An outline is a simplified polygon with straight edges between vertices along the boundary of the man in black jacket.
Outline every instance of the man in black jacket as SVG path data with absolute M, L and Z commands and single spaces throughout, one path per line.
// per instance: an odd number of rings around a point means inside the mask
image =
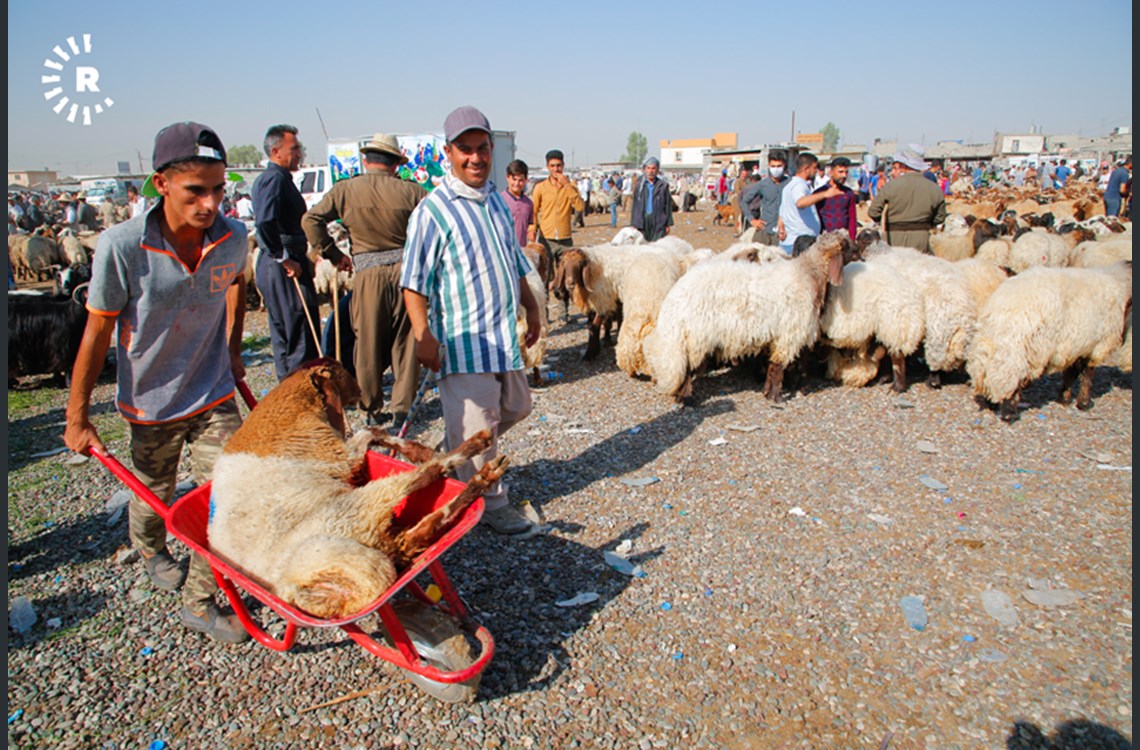
M 633 198 L 631 214 L 631 225 L 641 231 L 647 242 L 653 242 L 668 234 L 673 224 L 673 203 L 668 182 L 659 176 L 660 165 L 657 157 L 648 157 L 643 164 L 644 179 L 640 181 Z
M 287 125 L 275 125 L 268 130 L 264 142 L 264 148 L 270 162 L 252 186 L 252 199 L 256 220 L 256 234 L 261 250 L 255 269 L 256 285 L 266 304 L 276 373 L 279 381 L 304 362 L 317 356 L 318 348 L 311 331 L 316 322 L 305 321 L 305 305 L 311 316 L 318 311 L 312 265 L 307 256 L 307 242 L 300 222 L 306 210 L 305 201 L 293 181 L 292 175 L 300 166 L 303 150 L 297 138 L 297 128 Z

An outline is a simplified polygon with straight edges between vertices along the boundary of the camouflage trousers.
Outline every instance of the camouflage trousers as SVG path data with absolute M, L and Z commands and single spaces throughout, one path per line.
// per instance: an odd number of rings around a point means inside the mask
M 194 480 L 200 485 L 211 477 L 214 464 L 225 442 L 240 427 L 241 419 L 236 400 L 232 398 L 205 412 L 177 422 L 152 425 L 131 424 L 131 451 L 134 471 L 144 485 L 166 504 L 170 504 L 174 494 L 179 464 L 184 444 L 189 448 Z M 129 532 L 133 544 L 146 558 L 165 550 L 167 533 L 163 519 L 147 504 L 134 495 L 129 506 Z M 208 562 L 194 552 L 182 592 L 183 603 L 195 612 L 201 612 L 204 602 L 212 599 L 217 586 Z

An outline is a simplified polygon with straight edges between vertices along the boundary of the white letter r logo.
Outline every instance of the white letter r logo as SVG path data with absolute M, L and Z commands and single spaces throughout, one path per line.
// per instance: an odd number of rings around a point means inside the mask
M 97 68 L 86 66 L 76 66 L 76 93 L 89 92 L 100 92 L 97 84 L 99 76 Z

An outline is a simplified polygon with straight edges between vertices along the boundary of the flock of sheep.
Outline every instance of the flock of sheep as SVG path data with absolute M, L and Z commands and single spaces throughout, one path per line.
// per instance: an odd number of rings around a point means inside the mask
M 696 249 L 674 236 L 647 245 L 633 230 L 621 230 L 611 243 L 566 252 L 553 288 L 593 316 L 587 356 L 596 355 L 602 323 L 621 316 L 616 352 L 618 366 L 631 376 L 649 376 L 660 393 L 682 401 L 692 395 L 693 379 L 710 366 L 736 363 L 747 357 L 767 355 L 766 397 L 781 400 L 785 370 L 804 361 L 813 348 L 827 360 L 827 376 L 847 386 L 860 387 L 877 379 L 883 359 L 889 357 L 894 390 L 906 390 L 906 358 L 920 353 L 937 387 L 942 373 L 966 370 L 977 394 L 1000 406 L 1003 420 L 1017 419 L 1020 389 L 1045 374 L 1062 372 L 1062 403 L 1078 378 L 1077 406 L 1090 408 L 1092 368 L 1105 364 L 1131 371 L 1131 225 L 1097 217 L 1052 228 L 1050 218 L 1004 212 L 999 221 L 954 216 L 935 238 L 933 256 L 885 244 L 874 230 L 863 230 L 854 242 L 845 231 L 826 233 L 797 258 L 786 258 L 774 248 L 739 243 L 720 253 Z

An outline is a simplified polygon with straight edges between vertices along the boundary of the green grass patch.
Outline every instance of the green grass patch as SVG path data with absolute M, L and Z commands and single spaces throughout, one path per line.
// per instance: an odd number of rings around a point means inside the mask
M 53 405 L 53 402 L 60 400 L 60 394 L 58 389 L 46 387 L 27 389 L 9 390 L 7 405 L 9 422 L 28 415 L 19 413 L 31 410 L 38 410 Z
M 255 351 L 259 351 L 270 346 L 270 338 L 267 336 L 251 335 L 243 338 L 242 344 L 244 349 Z

